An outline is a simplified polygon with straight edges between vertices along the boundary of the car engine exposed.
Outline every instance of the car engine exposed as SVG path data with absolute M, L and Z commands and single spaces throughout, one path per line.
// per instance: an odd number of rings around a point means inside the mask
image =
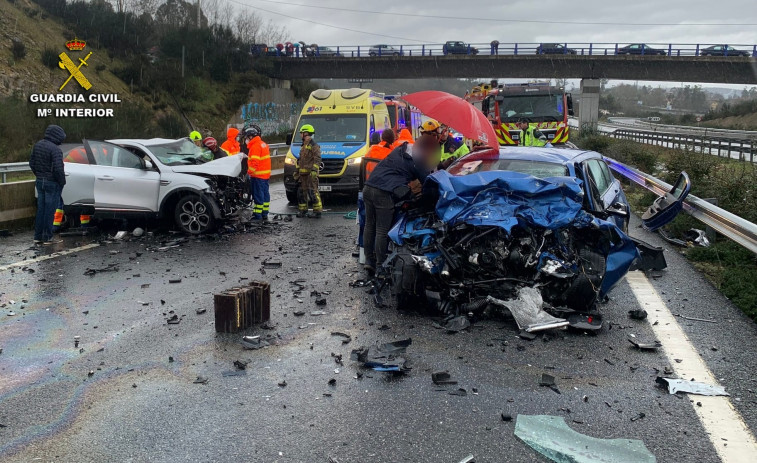
M 568 177 L 541 179 L 521 174 L 496 172 L 458 177 L 440 171 L 424 186 L 424 196 L 431 194 L 432 200 L 416 204 L 402 215 L 390 233 L 394 251 L 388 260 L 394 296 L 399 306 L 431 306 L 448 315 L 479 313 L 491 307 L 507 308 L 525 330 L 535 330 L 558 326 L 567 320 L 541 317 L 545 310 L 554 316 L 595 311 L 597 304 L 622 277 L 639 254 L 633 241 L 613 223 L 600 219 L 582 209 L 583 193 L 579 182 Z

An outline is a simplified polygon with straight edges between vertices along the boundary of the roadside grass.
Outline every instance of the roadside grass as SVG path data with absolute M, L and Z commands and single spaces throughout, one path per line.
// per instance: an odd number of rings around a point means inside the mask
M 720 207 L 751 222 L 757 222 L 757 165 L 686 150 L 672 149 L 642 144 L 627 140 L 618 140 L 597 134 L 577 138 L 577 143 L 581 148 L 593 150 L 655 176 L 669 183 L 674 183 L 681 171 L 686 171 L 692 182 L 692 194 L 715 203 Z M 757 321 L 757 255 L 724 237 L 718 235 L 709 247 L 678 248 L 715 286 L 750 318 Z M 656 195 L 623 179 L 628 199 L 634 212 L 641 214 L 651 203 Z M 671 236 L 682 238 L 685 231 L 693 228 L 704 229 L 705 225 L 683 212 L 665 229 Z

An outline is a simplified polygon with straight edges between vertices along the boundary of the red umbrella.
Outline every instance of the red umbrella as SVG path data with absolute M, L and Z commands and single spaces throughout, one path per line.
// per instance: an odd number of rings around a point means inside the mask
M 415 106 L 424 114 L 455 129 L 467 138 L 478 140 L 489 146 L 498 147 L 497 137 L 491 123 L 481 111 L 471 104 L 459 97 L 442 91 L 422 91 L 403 96 L 402 99 Z

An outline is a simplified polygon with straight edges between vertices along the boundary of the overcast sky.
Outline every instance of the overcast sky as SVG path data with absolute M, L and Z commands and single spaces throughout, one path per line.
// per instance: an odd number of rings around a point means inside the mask
M 252 6 L 262 16 L 286 27 L 294 40 L 323 45 L 369 45 L 377 43 L 408 44 L 423 42 L 440 43 L 449 40 L 461 40 L 474 43 L 488 43 L 495 39 L 501 42 L 584 42 L 708 43 L 753 44 L 757 42 L 757 0 L 722 0 L 706 2 L 699 0 L 581 0 L 574 2 L 559 0 L 516 1 L 404 0 L 361 1 L 357 0 L 289 0 L 279 1 L 235 0 Z M 487 21 L 459 17 L 500 19 L 620 23 L 615 25 L 586 25 Z M 672 25 L 634 26 L 627 23 L 669 24 L 717 23 L 722 25 Z M 385 15 L 344 11 L 346 9 L 384 11 L 393 15 Z M 446 18 L 431 18 L 413 17 L 406 14 L 441 15 Z M 355 30 L 351 31 L 318 24 L 314 22 Z M 393 38 L 367 34 L 367 32 L 397 37 Z M 752 25 L 728 25 L 736 23 Z

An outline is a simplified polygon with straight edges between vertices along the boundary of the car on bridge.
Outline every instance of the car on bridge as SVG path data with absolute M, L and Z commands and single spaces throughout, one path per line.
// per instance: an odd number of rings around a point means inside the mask
M 393 246 L 389 273 L 393 281 L 392 292 L 400 307 L 426 307 L 447 314 L 480 313 L 497 300 L 514 302 L 525 292 L 539 297 L 535 311 L 542 311 L 542 301 L 565 316 L 574 311 L 588 313 L 621 280 L 648 245 L 627 236 L 630 208 L 620 183 L 612 174 L 603 156 L 597 152 L 573 149 L 520 147 L 487 147 L 460 158 L 447 169 L 432 174 L 424 184 L 421 199 L 406 204 L 389 234 Z M 671 221 L 680 210 L 690 188 L 688 176 L 683 172 L 671 192 L 655 201 L 642 218 L 644 226 L 653 229 Z
M 578 53 L 575 49 L 566 47 L 564 44 L 558 43 L 541 43 L 536 49 L 536 54 L 570 54 L 574 55 Z
M 332 48 L 324 46 L 318 46 L 317 49 L 317 56 L 324 57 L 343 57 L 344 55 L 337 51 L 332 49 Z
M 700 56 L 743 56 L 748 57 L 752 54 L 743 50 L 739 50 L 727 45 L 715 45 L 702 49 L 700 52 Z
M 128 139 L 104 141 L 84 140 L 80 144 L 62 144 L 67 182 L 62 192 L 64 210 L 68 215 L 93 214 L 99 218 L 162 218 L 173 222 L 180 231 L 190 234 L 200 234 L 212 230 L 218 221 L 233 217 L 249 204 L 247 178 L 247 156 L 240 154 L 214 160 L 209 151 L 198 147 L 187 138 L 177 140 L 161 139 L 142 140 Z
M 637 43 L 635 44 L 630 44 L 626 46 L 618 48 L 616 54 L 619 55 L 660 55 L 664 56 L 668 54 L 666 50 L 658 49 L 642 43 Z
M 369 56 L 400 56 L 405 54 L 401 50 L 393 47 L 394 46 L 384 44 L 375 45 L 369 48 Z
M 477 48 L 465 43 L 461 41 L 447 41 L 443 46 L 443 51 L 444 55 L 453 54 L 471 54 L 476 55 L 480 52 Z

